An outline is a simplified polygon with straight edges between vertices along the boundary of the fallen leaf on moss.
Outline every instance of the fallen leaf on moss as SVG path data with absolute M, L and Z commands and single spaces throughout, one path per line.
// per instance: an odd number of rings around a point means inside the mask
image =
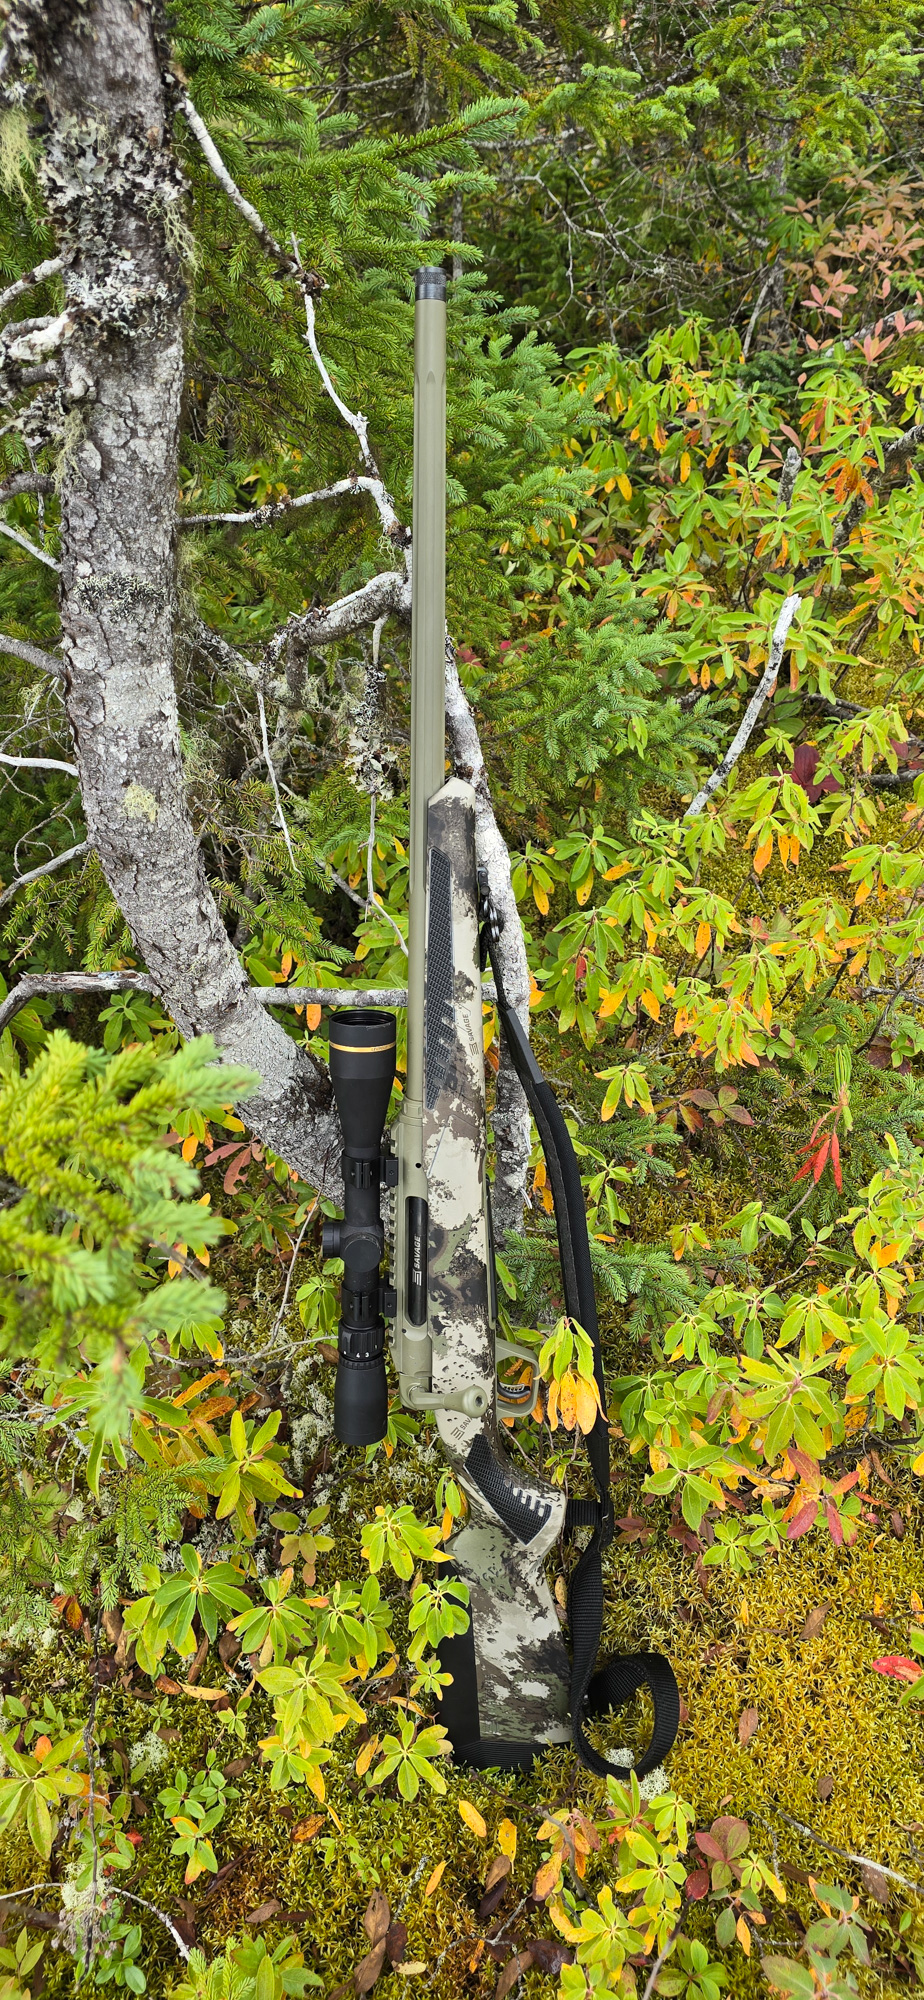
M 504 2000 L 522 1975 L 533 1962 L 531 1946 L 517 1952 L 503 1969 L 497 1981 L 494 2000 Z
M 445 1859 L 436 1865 L 424 1887 L 423 1895 L 428 1896 L 434 1893 L 441 1880 L 447 1864 Z
M 924 1670 L 919 1663 L 905 1656 L 887 1655 L 873 1661 L 871 1665 L 874 1670 L 885 1676 L 911 1683 L 917 1682 Z
M 484 1888 L 485 1893 L 489 1892 L 503 1879 L 509 1874 L 512 1865 L 510 1856 L 502 1853 L 494 1858 L 489 1867 L 485 1881 Z
M 292 1842 L 302 1842 L 313 1839 L 323 1824 L 326 1817 L 326 1813 L 318 1813 L 301 1820 L 292 1828 Z
M 753 1707 L 748 1707 L 743 1710 L 738 1722 L 738 1739 L 741 1746 L 746 1746 L 756 1732 L 759 1726 L 759 1711 Z
M 812 1640 L 819 1635 L 830 1607 L 827 1603 L 816 1607 L 811 1611 L 806 1620 L 800 1636 L 803 1642 Z
M 487 1839 L 487 1825 L 481 1814 L 473 1804 L 467 1800 L 462 1799 L 458 1800 L 458 1811 L 463 1821 L 475 1835 L 481 1839 Z
M 245 1922 L 250 1926 L 261 1925 L 277 1915 L 284 1907 L 278 1899 L 271 1898 L 260 1905 L 246 1915 Z
M 515 1823 L 505 1817 L 500 1823 L 497 1832 L 497 1843 L 502 1855 L 509 1857 L 511 1863 L 515 1860 L 517 1841 L 517 1831 Z

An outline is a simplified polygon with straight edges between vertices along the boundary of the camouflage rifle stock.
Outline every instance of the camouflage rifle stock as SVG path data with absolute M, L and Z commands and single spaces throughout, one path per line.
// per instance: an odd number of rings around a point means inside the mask
M 470 1595 L 469 1630 L 440 1649 L 452 1679 L 441 1709 L 457 1757 L 481 1766 L 525 1767 L 542 1746 L 572 1738 L 584 1760 L 600 1771 L 615 1769 L 585 1739 L 586 1715 L 626 1700 L 646 1680 L 656 1696 L 656 1728 L 642 1770 L 661 1760 L 675 1734 L 678 1696 L 668 1664 L 650 1653 L 619 1660 L 594 1674 L 603 1611 L 601 1553 L 612 1534 L 607 1423 L 601 1415 L 588 1443 L 598 1499 L 575 1502 L 513 1461 L 498 1415 L 531 1415 L 539 1389 L 534 1353 L 499 1340 L 488 1181 L 481 972 L 486 950 L 491 952 L 506 1040 L 531 1105 L 549 1162 L 567 1308 L 594 1338 L 599 1387 L 603 1389 L 583 1197 L 573 1149 L 553 1094 L 535 1065 L 523 1027 L 506 1001 L 496 953 L 497 929 L 476 860 L 475 795 L 470 785 L 445 775 L 445 274 L 427 266 L 416 277 L 409 920 L 406 1087 L 389 1154 L 382 1151 L 382 1130 L 394 1065 L 394 1017 L 367 1009 L 335 1014 L 331 1022 L 331 1071 L 344 1130 L 345 1219 L 329 1228 L 324 1244 L 345 1257 L 335 1427 L 344 1443 L 371 1443 L 385 1434 L 384 1315 L 393 1316 L 392 1350 L 404 1407 L 433 1412 L 444 1450 L 468 1503 L 465 1516 L 447 1550 Z M 569 1605 L 573 1658 L 570 1662 L 543 1563 L 558 1538 L 582 1525 L 593 1531 L 573 1577 Z M 382 1184 L 394 1190 L 394 1253 L 390 1284 L 380 1278 L 385 1239 L 378 1205 Z M 498 1389 L 497 1361 L 515 1356 L 532 1365 L 532 1383 L 521 1390 Z

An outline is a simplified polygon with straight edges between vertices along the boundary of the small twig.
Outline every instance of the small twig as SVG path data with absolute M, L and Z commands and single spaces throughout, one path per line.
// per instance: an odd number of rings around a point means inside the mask
M 190 1952 L 169 1916 L 152 1903 L 136 1894 L 114 1885 L 114 1894 L 121 1898 L 131 1901 L 146 1909 L 158 1919 L 168 1929 L 185 1963 L 189 1960 Z
M 776 623 L 766 667 L 734 738 L 722 759 L 685 811 L 683 818 L 687 820 L 701 812 L 711 796 L 726 778 L 740 757 L 752 733 L 763 705 L 777 678 L 786 637 L 790 624 L 801 603 L 801 596 L 792 593 L 784 601 Z
M 0 311 L 4 310 L 25 291 L 59 273 L 63 267 L 61 257 L 55 256 L 36 265 L 7 288 L 0 296 Z
M 60 564 L 34 543 L 25 535 L 4 522 L 0 521 L 0 533 L 16 543 L 38 560 L 56 572 L 60 570 Z
M 256 692 L 260 722 L 263 751 L 275 799 L 277 812 L 293 873 L 298 874 L 298 869 L 284 812 L 280 792 L 270 751 L 264 702 L 261 690 L 257 688 Z
M 78 778 L 79 774 L 77 767 L 71 763 L 55 759 L 20 757 L 0 751 L 0 763 L 11 767 L 60 771 Z
M 385 917 L 394 931 L 399 945 L 405 956 L 408 956 L 408 946 L 396 921 L 376 896 L 373 875 L 373 849 L 375 834 L 376 804 L 376 795 L 373 791 L 370 795 L 370 824 L 367 842 L 367 911 L 372 910 Z
M 287 1272 L 283 1294 L 269 1338 L 269 1344 L 271 1345 L 282 1324 L 287 1306 L 292 1277 L 297 1259 L 306 1230 L 316 1214 L 320 1196 L 316 1196 L 306 1214 L 294 1244 L 292 1256 Z
M 12 655 L 60 679 L 64 674 L 64 663 L 28 641 L 0 633 L 0 652 Z
M 742 361 L 747 362 L 751 341 L 758 321 L 765 297 L 772 287 L 776 269 L 772 269 L 760 291 L 747 328 L 742 346 Z
M 652 1966 L 641 2000 L 651 2000 L 658 1976 L 682 1928 L 682 1919 L 674 1927 Z
M 0 896 L 0 910 L 4 907 L 21 888 L 44 876 L 51 874 L 88 851 L 91 845 L 90 840 L 84 840 L 59 854 L 40 866 L 19 876 L 5 888 Z
M 871 1868 L 880 1874 L 920 1894 L 924 1893 L 924 1884 L 911 1879 L 870 1858 L 840 1847 L 826 1840 L 809 1826 L 786 1813 L 782 1808 L 774 1807 L 775 1811 L 786 1823 L 824 1849 L 858 1866 Z

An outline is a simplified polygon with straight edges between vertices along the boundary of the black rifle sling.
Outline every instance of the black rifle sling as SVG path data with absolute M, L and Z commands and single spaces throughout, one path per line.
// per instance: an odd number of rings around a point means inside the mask
M 650 1747 L 634 1768 L 641 1777 L 661 1763 L 674 1743 L 680 1719 L 679 1692 L 670 1663 L 656 1652 L 613 1656 L 595 1671 L 604 1614 L 602 1551 L 613 1540 L 614 1516 L 610 1487 L 609 1438 L 606 1417 L 600 1412 L 586 1442 L 598 1499 L 568 1501 L 565 1532 L 589 1525 L 594 1530 L 573 1574 L 568 1593 L 568 1620 L 572 1643 L 571 1718 L 573 1744 L 584 1764 L 598 1775 L 627 1778 L 628 1771 L 610 1761 L 588 1742 L 584 1724 L 590 1718 L 626 1703 L 646 1683 L 655 1707 Z M 552 1190 L 566 1311 L 590 1336 L 602 1412 L 605 1408 L 605 1387 L 584 1198 L 576 1155 L 560 1108 L 548 1081 L 543 1077 L 518 1017 L 506 998 L 489 922 L 486 940 L 496 984 L 500 1020 L 510 1055 L 538 1130 Z

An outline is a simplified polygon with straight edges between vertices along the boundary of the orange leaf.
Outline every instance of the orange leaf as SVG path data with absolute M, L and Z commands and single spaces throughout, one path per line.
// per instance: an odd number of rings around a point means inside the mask
M 660 1002 L 652 990 L 646 988 L 641 997 L 641 1003 L 650 1016 L 657 1021 L 660 1017 Z
M 555 1887 L 560 1877 L 563 1857 L 560 1853 L 554 1855 L 537 1871 L 533 1885 L 532 1894 L 535 1901 L 540 1902 L 545 1900 Z
M 447 1864 L 445 1859 L 437 1864 L 424 1887 L 423 1895 L 428 1896 L 433 1894 L 439 1885 Z
M 190 1134 L 184 1139 L 181 1150 L 184 1161 L 189 1162 L 194 1159 L 199 1143 L 198 1137 L 194 1134 Z
M 326 1816 L 324 1813 L 318 1813 L 301 1820 L 292 1829 L 292 1841 L 298 1843 L 313 1839 L 323 1824 Z
M 33 1747 L 32 1753 L 39 1762 L 42 1762 L 52 1750 L 52 1744 L 51 1740 L 48 1736 L 43 1734 L 38 1737 Z
M 321 1020 L 322 1010 L 320 1005 L 316 1004 L 312 1004 L 305 1007 L 305 1022 L 308 1029 L 313 1032 L 318 1028 Z
M 696 934 L 695 950 L 698 957 L 702 957 L 708 951 L 711 941 L 711 926 L 704 920 L 699 923 Z
M 773 840 L 772 835 L 762 843 L 755 852 L 753 864 L 755 873 L 759 876 L 767 866 L 772 856 L 773 846 Z

